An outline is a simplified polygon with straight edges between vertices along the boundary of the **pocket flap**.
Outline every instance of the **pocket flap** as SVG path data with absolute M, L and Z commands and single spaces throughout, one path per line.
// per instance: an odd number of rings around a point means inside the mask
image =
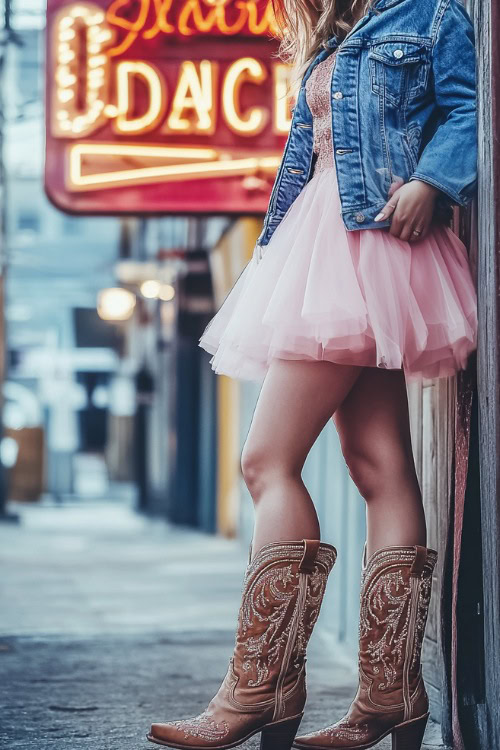
M 418 62 L 426 58 L 427 53 L 425 45 L 409 42 L 391 41 L 389 42 L 377 43 L 372 46 L 369 52 L 369 57 L 380 61 L 389 65 L 401 65 Z

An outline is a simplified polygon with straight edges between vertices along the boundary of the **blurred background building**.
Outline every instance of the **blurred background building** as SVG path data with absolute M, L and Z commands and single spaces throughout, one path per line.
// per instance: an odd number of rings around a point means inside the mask
M 269 193 L 269 179 L 248 212 L 137 212 L 102 215 L 63 212 L 49 201 L 42 182 L 46 149 L 45 48 L 46 9 L 41 0 L 15 0 L 4 8 L 1 139 L 2 236 L 6 367 L 3 388 L 3 436 L 0 453 L 6 479 L 4 500 L 69 503 L 113 497 L 168 522 L 241 539 L 246 546 L 252 537 L 253 508 L 241 476 L 240 455 L 258 395 L 258 385 L 214 375 L 206 352 L 198 346 L 199 336 L 250 258 L 261 224 L 262 212 L 256 208 Z M 425 648 L 426 677 L 430 686 L 433 718 L 441 721 L 447 739 L 463 734 L 472 747 L 494 747 L 498 731 L 490 707 L 499 703 L 498 659 L 484 657 L 497 652 L 499 556 L 497 543 L 500 515 L 498 500 L 498 353 L 497 349 L 498 155 L 488 139 L 497 116 L 486 91 L 480 94 L 482 146 L 479 204 L 455 215 L 455 227 L 468 245 L 479 280 L 482 339 L 479 350 L 479 382 L 475 376 L 475 360 L 463 377 L 439 383 L 432 381 L 410 388 L 415 454 L 429 521 L 429 544 L 440 552 Z M 333 424 L 324 429 L 306 462 L 304 477 L 318 508 L 325 540 L 337 545 L 339 556 L 326 618 L 329 641 L 352 661 L 356 655 L 360 564 L 365 532 L 364 505 L 346 471 Z M 488 37 L 479 34 L 478 65 L 487 78 L 495 66 Z M 479 30 L 488 12 L 497 14 L 493 3 L 467 3 Z M 259 172 L 245 185 L 251 197 L 262 176 Z M 267 150 L 284 145 L 283 132 L 274 136 Z

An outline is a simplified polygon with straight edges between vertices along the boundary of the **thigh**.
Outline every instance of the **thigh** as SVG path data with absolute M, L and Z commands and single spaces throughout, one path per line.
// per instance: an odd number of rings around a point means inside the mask
M 291 360 L 274 358 L 264 380 L 253 416 L 244 450 L 264 457 L 275 465 L 293 471 L 300 471 L 309 451 L 317 437 L 333 413 L 343 401 L 364 368 L 321 361 Z
M 365 368 L 345 399 L 333 415 L 333 419 L 339 434 L 344 454 L 359 455 L 368 458 L 372 456 L 380 461 L 390 461 L 396 459 L 403 452 L 406 457 L 412 456 L 408 403 L 405 378 L 402 370 L 392 370 L 370 367 Z

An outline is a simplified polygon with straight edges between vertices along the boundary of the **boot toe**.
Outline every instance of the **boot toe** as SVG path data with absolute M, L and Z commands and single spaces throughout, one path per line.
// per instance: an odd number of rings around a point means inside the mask
M 323 748 L 329 748 L 328 739 L 318 733 L 311 733 L 305 735 L 297 736 L 294 741 L 293 747 L 300 748 L 304 750 L 308 749 Z
M 178 748 L 211 748 L 219 747 L 225 741 L 230 731 L 229 724 L 223 719 L 218 722 L 210 715 L 205 712 L 200 715 L 191 719 L 182 719 L 164 723 L 152 723 L 148 739 L 156 741 Z
M 165 742 L 170 740 L 174 740 L 178 739 L 180 734 L 175 724 L 171 723 L 152 723 L 149 734 L 152 738 L 160 740 Z

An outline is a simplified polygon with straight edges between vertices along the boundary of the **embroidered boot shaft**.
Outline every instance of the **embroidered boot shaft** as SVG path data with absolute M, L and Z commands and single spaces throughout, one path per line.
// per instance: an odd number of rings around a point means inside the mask
M 216 750 L 238 746 L 255 733 L 261 732 L 261 750 L 289 750 L 301 720 L 306 696 L 305 673 L 306 647 L 319 613 L 328 577 L 336 558 L 336 550 L 331 546 L 314 540 L 272 543 L 262 547 L 248 566 L 245 575 L 234 649 L 226 675 L 219 690 L 206 709 L 196 717 L 152 724 L 148 740 L 171 747 L 198 750 L 209 748 Z
M 371 747 L 392 731 L 393 750 L 420 750 L 428 715 L 428 699 L 421 671 L 421 652 L 431 593 L 432 575 L 437 557 L 436 550 L 416 545 L 386 547 L 376 551 L 362 568 L 358 657 L 359 681 L 357 693 L 346 715 L 336 723 L 324 729 L 297 738 L 293 747 L 315 749 L 358 750 Z

